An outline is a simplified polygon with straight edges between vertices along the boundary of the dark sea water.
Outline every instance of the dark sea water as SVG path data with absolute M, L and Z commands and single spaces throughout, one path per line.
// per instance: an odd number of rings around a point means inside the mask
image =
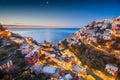
M 31 37 L 35 40 L 41 43 L 45 40 L 48 41 L 52 41 L 53 43 L 57 43 L 59 41 L 64 39 L 70 35 L 71 34 L 80 29 L 78 28 L 15 28 L 11 29 L 8 29 L 14 33 L 18 33 L 23 36 L 27 37 Z

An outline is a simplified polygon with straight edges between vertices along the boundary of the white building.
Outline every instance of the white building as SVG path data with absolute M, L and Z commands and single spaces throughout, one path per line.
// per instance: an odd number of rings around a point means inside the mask
M 42 65 L 40 64 L 36 64 L 30 68 L 33 70 L 39 72 L 42 70 Z
M 71 74 L 66 74 L 65 76 L 65 80 L 71 80 L 72 78 Z
M 72 67 L 76 70 L 80 72 L 86 72 L 86 69 L 85 68 L 81 68 L 81 67 L 77 65 L 73 65 Z
M 35 52 L 38 52 L 39 46 L 36 47 L 27 55 L 24 57 L 29 57 L 33 56 Z
M 14 40 L 18 38 L 15 37 L 10 37 L 10 40 Z
M 45 55 L 51 57 L 56 57 L 56 55 L 54 54 L 52 54 L 45 52 Z
M 105 71 L 114 76 L 116 75 L 118 71 L 118 67 L 115 66 L 111 64 L 106 64 Z
M 108 27 L 110 26 L 108 25 L 112 23 L 113 22 L 109 19 L 105 19 L 103 24 L 101 28 L 102 29 L 106 29 Z
M 45 74 L 46 73 L 52 74 L 56 72 L 56 68 L 51 66 L 44 66 L 42 70 Z
M 106 29 L 104 32 L 105 35 L 110 36 L 111 36 L 112 30 L 110 29 Z

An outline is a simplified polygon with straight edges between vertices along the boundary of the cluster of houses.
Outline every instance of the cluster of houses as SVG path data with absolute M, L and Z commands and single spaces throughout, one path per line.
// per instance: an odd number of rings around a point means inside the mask
M 57 44 L 59 45 L 55 45 L 50 42 L 46 42 L 45 40 L 45 42 L 39 45 L 27 44 L 22 44 L 20 48 L 21 49 L 21 53 L 26 55 L 25 58 L 25 59 L 28 63 L 32 65 L 32 66 L 33 67 L 29 68 L 37 73 L 44 73 L 51 74 L 53 78 L 59 79 L 62 80 L 69 80 L 74 79 L 75 76 L 78 80 L 78 72 L 86 72 L 86 69 L 81 67 L 76 64 L 72 64 L 73 57 L 68 57 L 68 55 L 64 55 L 59 52 L 59 51 L 64 49 L 64 47 L 61 41 Z M 92 41 L 96 39 L 98 36 L 101 39 L 105 40 L 109 40 L 112 38 L 110 38 L 113 32 L 114 29 L 118 34 L 120 17 L 118 17 L 114 19 L 116 20 L 111 19 L 107 19 L 103 20 L 94 21 L 81 29 L 73 34 L 67 38 L 66 37 L 66 41 L 71 45 L 75 45 L 77 44 L 81 45 L 81 37 L 85 35 L 89 38 L 90 41 Z M 71 63 L 72 67 L 73 70 L 66 70 L 61 66 L 63 65 L 59 66 L 47 64 L 46 58 L 44 58 L 46 64 L 39 62 L 41 61 L 40 58 L 41 55 L 44 55 L 46 57 L 50 57 L 48 61 L 52 59 L 55 59 L 62 62 L 63 60 L 66 63 Z M 111 64 L 106 64 L 105 71 L 114 76 L 116 76 L 117 73 L 119 69 L 118 68 L 118 67 Z M 86 79 L 84 76 L 79 76 L 80 79 L 82 77 L 83 80 Z M 25 41 L 23 41 L 21 40 L 20 44 Z
M 61 54 L 60 52 L 56 51 L 59 50 L 63 49 L 62 44 L 61 46 L 61 42 L 58 43 L 58 45 L 55 45 L 50 42 L 45 42 L 37 46 L 32 48 L 32 49 L 31 51 L 29 46 L 31 45 L 21 45 L 20 49 L 23 55 L 25 54 L 25 60 L 31 65 L 30 69 L 33 70 L 36 74 L 41 73 L 43 73 L 50 74 L 52 79 L 53 78 L 54 78 L 62 80 L 70 80 L 76 78 L 80 80 L 83 79 L 81 80 L 85 80 L 86 77 L 84 76 L 78 76 L 78 73 L 82 75 L 84 73 L 85 76 L 86 74 L 86 69 L 81 67 L 74 63 L 72 63 L 72 62 L 74 58 L 74 57 L 71 56 L 70 58 L 67 54 Z M 59 63 L 60 61 L 62 64 L 62 62 L 71 64 L 72 66 L 70 67 L 74 70 L 68 70 L 64 69 L 63 65 L 61 64 L 60 66 Z M 42 60 L 40 58 L 43 54 L 46 57 L 50 57 L 48 61 L 47 63 L 47 59 L 48 58 L 44 58 L 45 63 L 42 63 Z M 58 65 L 53 65 L 48 63 L 51 60 L 54 59 L 56 60 L 56 64 Z M 26 51 L 24 52 L 23 50 L 25 49 Z M 93 77 L 92 77 L 93 79 L 95 78 Z M 56 50 L 54 49 L 58 49 Z M 58 60 L 59 62 L 57 62 Z M 60 49 L 59 48 L 60 46 Z M 26 50 L 27 49 L 29 50 Z
M 3 27 L 0 23 L 0 36 L 9 37 L 11 36 L 11 32 L 8 31 L 8 29 L 4 28 Z
M 104 47 L 100 47 L 105 51 L 110 51 L 107 53 L 115 53 L 115 55 L 119 60 L 120 58 L 120 53 L 119 55 L 120 50 L 118 50 L 119 48 L 119 44 L 120 43 L 116 41 L 119 39 L 120 35 L 120 16 L 117 17 L 109 19 L 100 20 L 96 21 L 92 21 L 94 22 L 88 24 L 87 26 L 83 27 L 80 31 L 80 33 L 82 37 L 86 36 L 88 40 L 89 41 L 93 43 L 94 43 L 95 47 L 97 45 L 101 46 L 98 42 L 106 42 L 101 44 L 104 44 L 102 45 Z M 111 50 L 109 49 L 114 47 L 112 45 L 116 45 L 116 46 L 116 49 L 111 49 Z M 115 44 L 118 44 L 118 45 L 117 45 Z
M 119 32 L 120 34 L 120 16 L 118 16 L 118 17 L 110 19 L 107 19 L 94 21 L 90 23 L 84 27 L 83 27 L 78 31 L 71 35 L 67 38 L 66 39 L 68 43 L 74 45 L 78 44 L 81 45 L 81 42 L 82 40 L 85 41 L 84 39 L 88 39 L 88 41 L 95 42 L 97 44 L 98 44 L 96 40 L 98 39 L 98 38 L 102 40 L 107 40 L 105 41 L 113 39 L 112 38 L 112 36 L 116 36 L 118 37 L 120 36 Z M 106 72 L 114 76 L 116 76 L 118 74 L 119 70 L 118 66 L 116 66 L 112 64 L 106 64 L 105 71 Z M 108 45 L 110 45 L 109 43 Z M 87 38 L 84 38 L 85 37 Z
M 54 78 L 62 80 L 70 80 L 76 78 L 81 80 L 85 80 L 85 76 L 79 76 L 78 78 L 78 72 L 82 74 L 85 73 L 86 73 L 86 69 L 81 67 L 76 64 L 72 64 L 72 67 L 73 71 L 64 69 L 63 67 L 59 65 L 60 66 L 49 64 L 47 64 L 47 61 L 45 57 L 44 60 L 46 62 L 46 64 L 42 63 L 40 59 L 40 58 L 43 54 L 47 57 L 49 57 L 53 59 L 55 59 L 62 62 L 63 61 L 65 63 L 69 63 L 71 64 L 72 60 L 73 62 L 74 57 L 70 57 L 66 54 L 64 55 L 59 52 L 59 51 L 64 49 L 64 47 L 62 43 L 61 44 L 61 40 L 58 44 L 55 45 L 50 42 L 46 42 L 45 40 L 45 42 L 38 45 L 34 44 L 30 41 L 29 40 L 29 39 L 24 38 L 16 34 L 14 34 L 14 36 L 9 37 L 9 40 L 14 42 L 20 45 L 19 49 L 16 50 L 18 50 L 22 53 L 21 54 L 25 56 L 24 59 L 32 66 L 29 68 L 37 73 L 43 73 L 50 74 L 52 78 Z M 11 67 L 13 65 L 15 65 L 11 62 L 13 61 L 9 61 L 3 64 L 1 62 L 0 69 L 8 68 L 7 69 Z M 39 61 L 41 63 L 36 63 Z M 75 39 L 76 38 L 72 39 L 75 40 Z M 71 43 L 74 44 L 74 42 Z M 7 44 L 5 43 L 4 43 L 5 45 Z M 57 65 L 58 64 L 56 60 Z
M 5 28 L 3 28 L 0 24 L 0 49 L 1 49 L 3 50 L 3 53 L 2 51 L 0 51 L 1 60 L 0 61 L 0 70 L 10 69 L 13 65 L 13 61 L 9 59 L 2 59 L 5 57 L 2 57 L 2 52 L 3 54 L 4 52 L 5 51 L 3 49 L 2 48 L 6 47 L 12 45 L 12 42 L 10 40 L 4 39 L 4 37 L 8 37 L 12 34 Z
M 83 35 L 87 35 L 87 36 L 90 40 L 90 41 L 94 40 L 94 39 L 99 37 L 101 39 L 106 40 L 110 40 L 111 39 L 111 35 L 117 36 L 118 34 L 119 36 L 120 30 L 120 16 L 115 18 L 109 19 L 107 19 L 94 21 L 90 23 L 81 29 L 80 30 L 81 37 Z M 114 33 L 116 34 L 113 34 Z
M 78 43 L 79 47 L 81 45 L 80 34 L 81 36 L 80 31 L 76 31 L 75 33 L 66 38 L 66 40 L 68 44 L 68 46 L 73 45 L 77 45 Z
M 41 64 L 35 64 L 35 65 L 31 67 L 31 70 L 35 71 L 37 75 L 39 73 L 44 73 L 49 74 L 52 76 L 50 77 L 56 80 L 70 80 L 75 79 L 80 80 L 84 80 L 86 79 L 82 76 L 78 77 L 77 73 L 78 75 L 78 73 L 74 71 L 66 70 L 62 69 L 62 67 L 61 66 L 57 67 L 52 66 L 48 65 L 44 65 L 44 66 Z M 81 72 L 86 71 L 84 69 L 76 65 L 74 65 L 73 68 L 75 68 L 75 69 L 80 71 L 78 72 Z
M 18 34 L 14 34 L 10 32 L 6 29 L 2 31 L 0 31 L 0 39 L 1 39 L 5 36 L 6 36 L 10 39 L 7 41 L 3 40 L 2 42 L 2 46 L 0 46 L 0 48 L 4 46 L 12 44 L 9 41 L 9 40 L 14 42 L 18 44 L 20 46 L 18 50 L 22 53 L 21 54 L 25 56 L 24 58 L 30 65 L 30 69 L 34 71 L 37 75 L 39 73 L 43 73 L 50 74 L 52 79 L 53 78 L 54 78 L 58 80 L 70 80 L 74 79 L 81 80 L 85 80 L 89 78 L 89 76 L 92 80 L 96 80 L 95 79 L 92 75 L 87 75 L 86 68 L 80 67 L 82 66 L 77 65 L 77 62 L 74 62 L 74 57 L 67 54 L 61 54 L 60 51 L 64 49 L 64 46 L 61 41 L 57 44 L 55 45 L 51 42 L 47 42 L 45 41 L 44 43 L 38 44 L 33 43 L 32 39 L 30 38 L 25 38 L 21 36 Z M 66 39 L 67 42 L 71 45 L 77 45 L 75 44 L 82 45 L 80 36 L 86 35 L 88 36 L 90 41 L 92 41 L 98 37 L 105 40 L 109 40 L 111 35 L 112 35 L 113 31 L 113 30 L 118 32 L 115 33 L 117 33 L 119 32 L 120 22 L 120 17 L 117 17 L 117 18 L 113 20 L 114 19 L 107 19 L 99 21 L 94 21 L 81 29 L 73 34 L 67 38 Z M 119 69 L 115 66 L 111 64 L 107 64 L 105 68 L 105 71 L 109 73 L 114 76 L 116 75 Z M 12 61 L 13 60 L 6 60 L 2 62 L 0 62 L 0 68 L 1 70 L 5 69 L 9 69 L 10 67 L 14 65 Z M 67 71 L 65 67 L 65 66 L 67 67 L 69 65 L 64 65 L 64 62 L 65 63 L 70 65 L 70 67 Z M 56 63 L 55 65 L 47 63 L 50 61 L 50 60 Z M 42 63 L 42 61 L 40 57 L 43 56 L 44 54 L 44 63 Z M 63 64 L 59 65 L 59 62 Z M 47 57 L 48 57 L 50 58 L 46 58 Z M 46 60 L 48 59 L 48 61 Z M 113 23 L 115 24 L 112 24 Z
M 109 40 L 112 34 L 112 28 L 111 30 L 112 26 L 112 20 L 110 19 L 107 19 L 103 20 L 98 21 L 100 20 L 97 21 L 93 21 L 92 23 L 90 23 L 82 29 L 79 31 L 83 34 L 88 36 L 86 37 L 88 37 L 90 41 L 93 41 L 95 38 L 99 38 L 105 40 Z
M 53 76 L 56 76 L 57 79 L 66 80 L 74 79 L 72 78 L 74 77 L 78 78 L 78 72 L 81 72 L 82 75 L 82 71 L 84 73 L 86 73 L 86 69 L 81 67 L 76 64 L 72 64 L 72 62 L 74 57 L 70 57 L 66 54 L 64 55 L 59 52 L 59 51 L 64 49 L 64 47 L 62 43 L 60 42 L 56 45 L 55 45 L 50 42 L 46 42 L 46 41 L 43 43 L 39 45 L 31 44 L 30 39 L 21 37 L 20 35 L 14 34 L 14 37 L 13 35 L 9 37 L 9 41 L 10 40 L 14 42 L 19 44 L 20 46 L 21 47 L 17 50 L 20 50 L 22 55 L 25 55 L 25 58 L 24 59 L 31 65 L 33 66 L 30 68 L 36 72 L 40 72 L 50 74 Z M 56 63 L 60 66 L 50 64 L 48 66 L 48 64 L 43 65 L 45 64 L 43 62 L 42 64 L 36 63 L 41 60 L 39 59 L 43 54 L 47 57 L 49 57 L 56 60 L 56 62 Z M 65 70 L 62 63 L 61 65 L 58 64 L 60 63 L 57 63 L 57 61 L 63 62 L 65 63 L 69 63 L 73 66 L 71 66 L 73 70 L 74 71 L 69 70 Z M 6 62 L 5 64 L 5 61 L 3 65 L 1 62 L 1 66 L 0 69 L 8 68 L 14 64 L 10 61 L 11 62 Z M 85 77 L 80 76 L 79 78 L 85 79 Z M 73 41 L 72 39 L 72 44 L 76 44 Z M 46 61 L 45 58 L 44 59 L 46 62 L 47 64 L 47 59 Z M 5 45 L 7 44 L 5 43 L 4 43 Z M 75 38 L 74 39 L 75 41 Z
M 116 34 L 120 34 L 120 16 L 118 17 L 113 19 L 113 22 L 112 27 L 113 25 L 112 29 L 114 30 Z

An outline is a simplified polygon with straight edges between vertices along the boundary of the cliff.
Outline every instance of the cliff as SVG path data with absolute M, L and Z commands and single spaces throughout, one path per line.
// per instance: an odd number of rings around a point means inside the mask
M 101 79 L 107 80 L 111 80 L 120 79 L 120 17 L 116 17 L 114 18 L 99 20 L 98 20 L 91 22 L 79 30 L 72 34 L 64 40 L 55 45 L 50 42 L 45 41 L 45 42 L 40 44 L 33 39 L 29 37 L 22 37 L 21 35 L 14 33 L 10 32 L 7 28 L 4 28 L 1 24 L 0 27 L 0 79 L 14 79 L 19 80 L 34 79 L 39 80 L 39 79 L 43 80 L 50 79 L 54 79 L 58 80 L 60 79 L 67 80 L 71 79 L 76 80 L 82 79 L 91 80 L 103 80 Z
M 107 72 L 105 71 L 107 63 L 113 65 L 118 68 L 120 68 L 120 16 L 118 17 L 112 18 L 100 20 L 98 20 L 91 22 L 85 26 L 83 27 L 78 31 L 77 31 L 68 37 L 64 40 L 62 42 L 65 48 L 70 50 L 81 60 L 83 64 L 88 66 L 88 67 L 92 69 L 96 69 L 101 71 L 105 73 L 105 74 L 110 72 L 109 71 Z M 119 77 L 120 73 L 118 69 L 118 73 L 115 75 L 113 75 Z

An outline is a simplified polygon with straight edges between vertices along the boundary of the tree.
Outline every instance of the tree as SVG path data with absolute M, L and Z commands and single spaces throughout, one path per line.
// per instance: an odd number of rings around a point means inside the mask
M 0 22 L 0 31 L 3 27 L 1 23 Z
M 4 74 L 2 70 L 0 70 L 0 80 L 4 78 Z

